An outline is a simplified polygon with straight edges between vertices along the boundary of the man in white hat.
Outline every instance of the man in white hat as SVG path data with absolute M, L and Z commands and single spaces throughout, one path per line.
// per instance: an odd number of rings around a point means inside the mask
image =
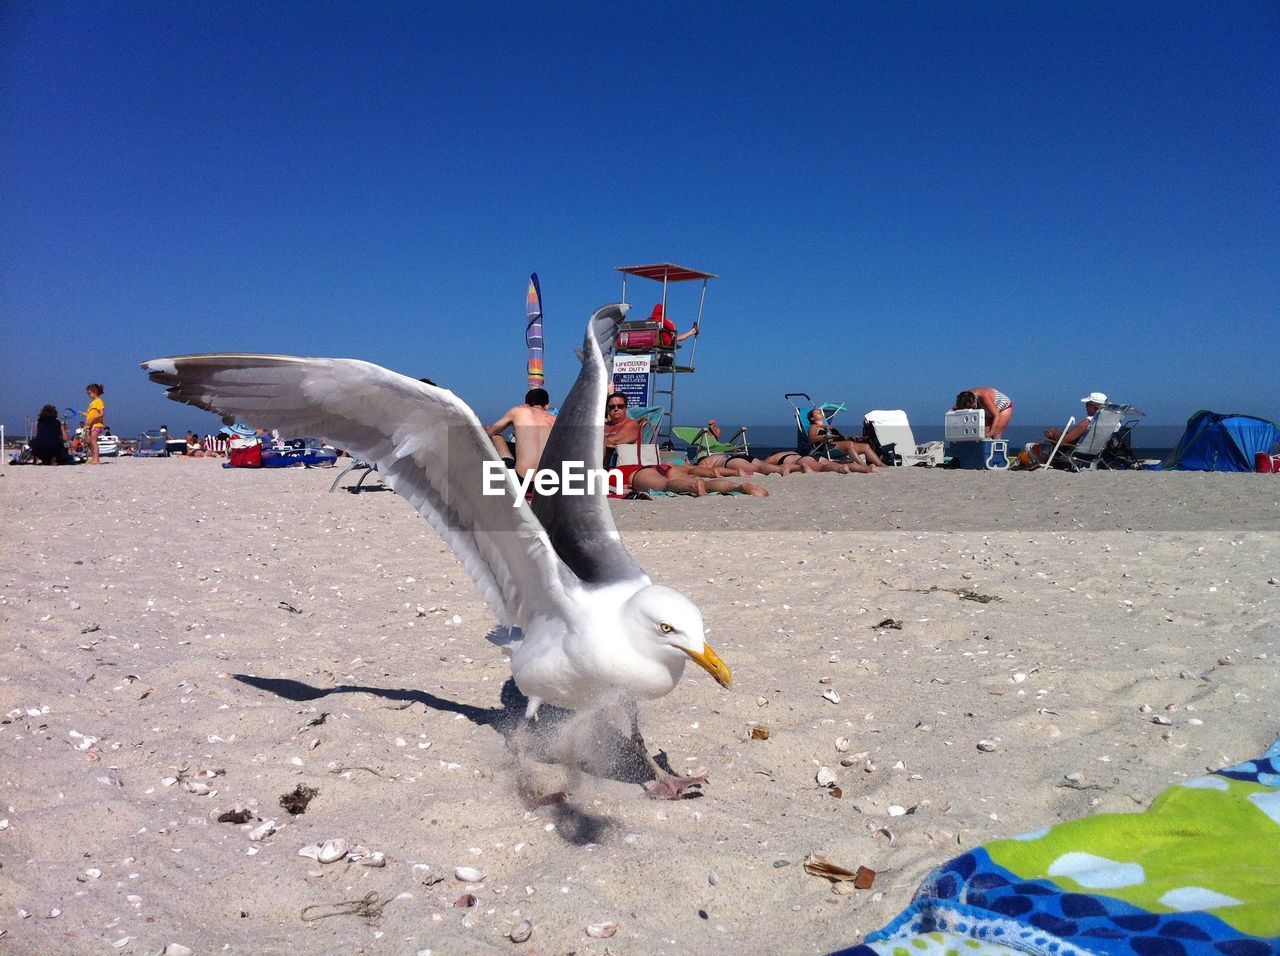
M 1025 467 L 1037 467 L 1045 464 L 1060 436 L 1062 437 L 1061 447 L 1067 448 L 1075 445 L 1083 438 L 1097 413 L 1108 401 L 1107 395 L 1099 391 L 1093 391 L 1080 400 L 1085 404 L 1086 416 L 1076 423 L 1064 436 L 1060 428 L 1050 427 L 1044 433 L 1044 437 L 1048 444 L 1040 443 L 1029 444 L 1023 454 L 1019 456 L 1019 464 Z

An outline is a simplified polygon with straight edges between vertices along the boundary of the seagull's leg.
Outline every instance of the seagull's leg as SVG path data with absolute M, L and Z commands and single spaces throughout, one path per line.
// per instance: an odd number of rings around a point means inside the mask
M 631 741 L 637 752 L 655 777 L 655 783 L 644 791 L 650 799 L 681 799 L 688 788 L 708 784 L 707 776 L 685 777 L 677 776 L 663 769 L 649 753 L 639 727 L 639 705 L 633 700 L 628 700 L 626 706 L 631 725 Z
M 545 805 L 565 802 L 567 795 L 562 791 L 546 795 L 539 794 L 529 781 L 527 759 L 529 739 L 541 699 L 531 698 L 527 709 L 517 725 L 513 742 L 515 751 L 518 793 L 528 809 L 532 810 Z

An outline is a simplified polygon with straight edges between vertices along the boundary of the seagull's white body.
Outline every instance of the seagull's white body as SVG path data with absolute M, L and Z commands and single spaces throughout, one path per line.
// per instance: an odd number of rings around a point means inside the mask
M 382 479 L 420 511 L 455 552 L 501 625 L 516 630 L 507 644 L 515 683 L 530 700 L 528 717 L 543 703 L 578 710 L 613 700 L 655 699 L 672 691 L 691 657 L 728 687 L 729 671 L 704 641 L 702 616 L 694 604 L 674 590 L 654 585 L 622 545 L 604 496 L 538 498 L 527 506 L 509 475 L 504 495 L 484 495 L 484 462 L 499 460 L 475 413 L 452 393 L 362 361 L 218 353 L 158 359 L 142 364 L 154 380 L 167 386 L 169 397 L 249 424 L 322 437 L 377 466 Z M 601 308 L 590 320 L 581 355 L 582 368 L 548 440 L 541 464 L 580 460 L 594 468 L 601 459 L 607 378 L 602 355 L 627 309 L 622 305 Z

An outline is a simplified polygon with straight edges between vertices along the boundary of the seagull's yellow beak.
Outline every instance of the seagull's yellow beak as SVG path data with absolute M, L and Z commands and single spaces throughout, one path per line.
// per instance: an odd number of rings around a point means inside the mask
M 704 642 L 703 649 L 701 653 L 682 648 L 691 658 L 709 673 L 722 686 L 728 688 L 732 687 L 732 676 L 727 666 L 710 646 Z

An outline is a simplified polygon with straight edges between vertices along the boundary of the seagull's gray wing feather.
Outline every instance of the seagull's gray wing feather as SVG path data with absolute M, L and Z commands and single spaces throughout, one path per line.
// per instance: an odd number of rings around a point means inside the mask
M 588 584 L 608 584 L 624 581 L 649 583 L 647 577 L 624 546 L 614 523 L 607 497 L 602 491 L 592 495 L 568 496 L 558 494 L 534 497 L 533 511 L 545 529 L 559 557 L 579 579 Z M 623 303 L 601 307 L 589 320 L 581 353 L 582 367 L 550 433 L 539 466 L 559 470 L 562 462 L 585 462 L 587 468 L 602 468 L 603 450 L 603 426 L 608 379 L 602 352 L 611 346 L 628 307 Z
M 474 412 L 451 392 L 358 360 L 239 354 L 173 356 L 142 364 L 153 380 L 168 387 L 168 398 L 217 413 L 228 423 L 238 419 L 258 427 L 278 428 L 290 434 L 322 437 L 377 467 L 381 478 L 420 511 L 456 554 L 502 625 L 520 624 L 561 605 L 572 576 L 557 557 L 545 532 L 527 506 L 513 507 L 519 492 L 504 467 L 500 469 L 499 495 L 485 495 L 485 462 L 501 463 Z

